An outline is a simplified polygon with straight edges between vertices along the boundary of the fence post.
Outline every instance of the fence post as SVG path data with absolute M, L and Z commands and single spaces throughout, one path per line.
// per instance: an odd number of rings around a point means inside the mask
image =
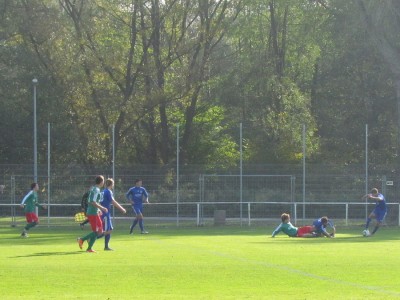
M 346 215 L 345 213 L 346 217 L 345 222 L 346 226 L 348 226 L 348 209 L 349 205 L 347 202 L 345 206 L 346 208 Z
M 15 176 L 11 176 L 11 206 L 12 204 L 11 211 L 11 227 L 16 227 L 16 205 L 15 200 L 16 202 L 15 193 L 16 193 L 15 188 Z
M 197 203 L 197 226 L 200 226 L 200 203 Z
M 250 208 L 251 204 L 252 203 L 248 202 L 248 226 L 251 226 L 251 215 Z

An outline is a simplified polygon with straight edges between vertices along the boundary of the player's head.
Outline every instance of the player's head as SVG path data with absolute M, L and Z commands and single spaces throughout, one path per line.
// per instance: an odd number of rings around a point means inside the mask
M 281 215 L 281 219 L 283 223 L 289 222 L 290 220 L 290 215 L 288 213 L 284 213 Z
M 371 191 L 371 194 L 374 195 L 378 195 L 379 192 L 377 188 L 373 188 Z
M 96 176 L 95 180 L 95 184 L 101 186 L 104 184 L 104 177 L 101 175 L 97 175 L 99 176 Z
M 31 190 L 38 190 L 39 188 L 38 183 L 34 182 L 35 183 L 32 183 L 30 187 L 31 187 Z
M 114 185 L 114 180 L 111 178 L 107 178 L 105 184 L 106 188 L 112 188 Z
M 323 216 L 322 218 L 321 216 L 321 222 L 325 227 L 328 223 L 328 217 L 327 216 Z
M 138 178 L 136 179 L 135 180 L 135 185 L 137 186 L 141 186 L 142 184 L 142 179 Z

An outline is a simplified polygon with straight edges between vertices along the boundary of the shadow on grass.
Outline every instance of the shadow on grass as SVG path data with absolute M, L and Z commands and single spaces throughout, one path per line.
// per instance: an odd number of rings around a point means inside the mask
M 396 241 L 400 240 L 400 236 L 389 236 L 387 234 L 379 236 L 379 235 L 371 237 L 365 237 L 360 235 L 348 236 L 338 236 L 332 239 L 322 237 L 314 238 L 296 238 L 287 237 L 283 236 L 279 238 L 275 237 L 276 238 L 266 237 L 271 240 L 267 243 L 285 243 L 293 241 L 296 243 L 319 243 L 317 244 L 324 243 L 347 243 L 351 242 L 356 243 L 372 243 L 392 241 Z
M 53 256 L 72 255 L 76 255 L 85 253 L 87 252 L 78 251 L 74 251 L 76 252 L 44 252 L 32 253 L 27 255 L 13 256 L 8 258 L 21 258 L 38 257 Z

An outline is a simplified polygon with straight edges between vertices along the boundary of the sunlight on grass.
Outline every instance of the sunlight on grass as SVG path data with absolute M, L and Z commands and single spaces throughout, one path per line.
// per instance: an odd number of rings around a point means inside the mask
M 103 251 L 105 241 L 99 238 L 94 247 L 98 253 L 91 254 L 79 249 L 75 238 L 84 232 L 76 228 L 49 229 L 40 227 L 34 229 L 28 239 L 20 238 L 17 228 L 0 228 L 1 266 L 0 274 L 2 283 L 0 289 L 2 299 L 135 299 L 280 299 L 284 298 L 299 299 L 394 299 L 400 297 L 400 279 L 398 275 L 400 268 L 400 248 L 398 228 L 385 228 L 372 238 L 363 238 L 358 231 L 349 230 L 339 233 L 336 239 L 319 238 L 315 239 L 290 238 L 282 234 L 270 239 L 272 229 L 231 227 L 191 228 L 154 228 L 149 235 L 128 235 L 126 231 L 116 229 L 109 244 L 115 251 Z

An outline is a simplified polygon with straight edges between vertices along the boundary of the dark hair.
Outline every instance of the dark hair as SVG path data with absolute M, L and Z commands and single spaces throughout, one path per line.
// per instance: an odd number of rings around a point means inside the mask
M 31 190 L 33 190 L 36 186 L 38 183 L 35 182 L 31 184 Z
M 98 175 L 98 177 L 97 175 L 95 181 L 96 185 L 100 184 L 104 182 L 104 177 L 102 175 Z
M 139 178 L 138 178 L 136 179 L 135 180 L 135 184 L 143 180 Z
M 328 217 L 324 216 L 325 217 L 321 217 L 321 222 L 324 224 L 328 223 Z

